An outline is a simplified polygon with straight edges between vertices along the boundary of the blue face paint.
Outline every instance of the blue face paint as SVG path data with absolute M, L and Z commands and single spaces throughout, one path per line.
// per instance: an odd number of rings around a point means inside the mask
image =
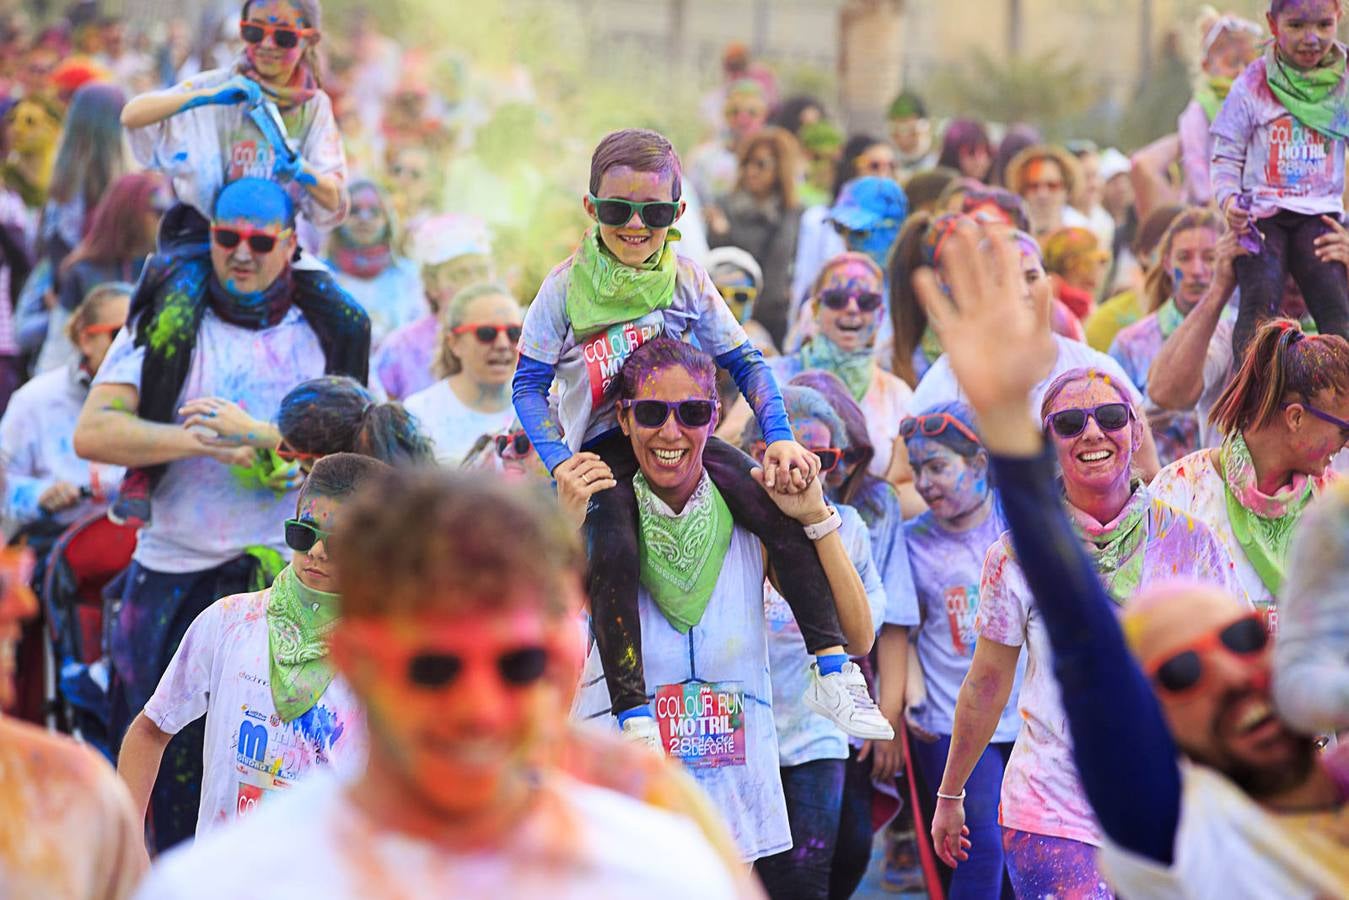
M 221 191 L 216 202 L 214 219 L 218 222 L 235 222 L 242 221 L 264 228 L 271 227 L 281 229 L 293 226 L 295 213 L 293 203 L 283 187 L 275 182 L 256 178 L 246 178 L 230 183 Z
M 866 254 L 883 269 L 886 264 L 889 251 L 898 235 L 898 228 L 890 227 L 878 227 L 866 231 L 849 233 L 847 241 L 849 250 Z

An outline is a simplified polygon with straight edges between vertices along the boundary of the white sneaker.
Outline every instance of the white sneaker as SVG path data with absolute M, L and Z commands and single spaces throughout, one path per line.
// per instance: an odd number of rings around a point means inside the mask
M 818 663 L 811 663 L 811 680 L 803 699 L 808 708 L 829 719 L 849 735 L 860 739 L 891 740 L 895 735 L 893 727 L 881 713 L 869 694 L 862 672 L 854 662 L 848 661 L 837 674 L 820 675 Z
M 659 755 L 664 755 L 661 743 L 659 726 L 653 716 L 631 716 L 622 724 L 622 735 L 626 740 L 642 746 Z

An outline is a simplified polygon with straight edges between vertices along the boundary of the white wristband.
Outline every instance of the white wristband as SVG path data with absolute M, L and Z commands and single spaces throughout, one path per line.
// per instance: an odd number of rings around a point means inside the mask
M 813 541 L 817 541 L 840 528 L 842 524 L 842 519 L 836 508 L 829 506 L 830 516 L 817 524 L 804 526 L 804 530 L 808 538 Z
M 936 793 L 937 798 L 947 800 L 963 802 L 966 798 L 966 790 L 962 789 L 958 795 L 953 795 L 942 793 L 939 789 Z

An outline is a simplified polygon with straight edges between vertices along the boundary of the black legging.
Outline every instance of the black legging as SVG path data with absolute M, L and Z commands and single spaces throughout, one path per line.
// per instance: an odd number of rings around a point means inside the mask
M 614 715 L 647 703 L 637 596 L 639 579 L 638 516 L 632 480 L 638 469 L 628 438 L 618 431 L 586 449 L 597 454 L 611 468 L 617 486 L 592 495 L 583 528 L 588 562 L 587 581 L 594 635 L 603 666 Z M 812 543 L 799 523 L 784 514 L 749 473 L 756 463 L 738 449 L 714 437 L 708 440 L 701 462 L 736 520 L 760 537 L 810 653 L 844 643 L 831 589 Z

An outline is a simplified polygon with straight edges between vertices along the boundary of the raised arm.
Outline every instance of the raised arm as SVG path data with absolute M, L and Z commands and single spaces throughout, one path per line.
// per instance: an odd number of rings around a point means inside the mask
M 142 128 L 155 124 L 181 112 L 202 106 L 258 102 L 262 95 L 261 87 L 255 82 L 243 75 L 236 75 L 224 82 L 210 87 L 186 91 L 176 87 L 138 95 L 126 103 L 121 112 L 121 124 L 128 129 Z
M 1169 169 L 1180 155 L 1181 146 L 1178 134 L 1170 134 L 1162 137 L 1134 153 L 1131 157 L 1130 181 L 1135 191 L 1137 213 L 1140 221 L 1146 218 L 1150 212 L 1164 206 L 1181 202 L 1181 191 L 1170 182 Z

